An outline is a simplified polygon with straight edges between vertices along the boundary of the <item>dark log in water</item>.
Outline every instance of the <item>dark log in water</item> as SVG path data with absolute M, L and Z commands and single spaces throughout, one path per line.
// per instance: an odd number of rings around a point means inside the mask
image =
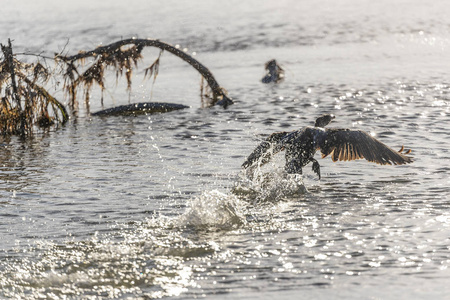
M 96 116 L 133 115 L 137 115 L 157 113 L 164 113 L 176 110 L 184 109 L 190 107 L 185 105 L 170 103 L 144 102 L 146 103 L 136 103 L 125 105 L 115 107 L 99 111 L 91 114 L 91 115 Z

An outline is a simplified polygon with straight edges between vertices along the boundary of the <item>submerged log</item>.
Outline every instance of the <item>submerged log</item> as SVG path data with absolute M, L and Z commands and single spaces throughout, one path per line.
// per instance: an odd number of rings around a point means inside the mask
M 146 103 L 137 103 L 119 106 L 99 111 L 91 114 L 91 115 L 96 116 L 107 116 L 130 115 L 137 115 L 157 113 L 164 113 L 176 110 L 186 109 L 190 107 L 184 105 L 172 103 L 144 102 Z

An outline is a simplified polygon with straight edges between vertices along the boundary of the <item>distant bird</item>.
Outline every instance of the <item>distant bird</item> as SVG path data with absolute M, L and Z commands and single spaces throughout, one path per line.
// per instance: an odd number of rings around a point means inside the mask
M 267 74 L 261 79 L 262 83 L 270 83 L 272 82 L 277 83 L 281 82 L 284 78 L 284 71 L 277 63 L 275 59 L 272 59 L 265 64 L 265 68 L 267 72 Z
M 336 128 L 323 128 L 335 118 L 332 114 L 325 114 L 316 119 L 315 127 L 305 127 L 301 129 L 290 132 L 277 132 L 272 134 L 261 143 L 248 157 L 246 161 L 242 165 L 245 169 L 260 162 L 262 164 L 266 163 L 278 152 L 285 150 L 285 171 L 290 174 L 302 174 L 302 168 L 312 161 L 312 169 L 321 179 L 320 170 L 320 165 L 313 157 L 317 150 L 320 150 L 323 158 L 330 155 L 333 161 L 349 161 L 364 158 L 370 162 L 374 162 L 383 165 L 389 164 L 400 165 L 413 162 L 412 158 L 405 155 L 412 151 L 408 150 L 403 154 L 403 146 L 400 151 L 396 151 L 387 146 L 364 131 Z

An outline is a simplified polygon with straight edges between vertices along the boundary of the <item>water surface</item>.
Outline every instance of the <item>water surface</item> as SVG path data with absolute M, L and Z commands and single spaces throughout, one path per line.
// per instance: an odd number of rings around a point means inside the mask
M 447 79 L 450 61 L 448 7 L 446 1 L 435 1 L 432 5 L 418 1 L 318 1 L 279 1 L 275 2 L 245 1 L 180 3 L 173 1 L 114 1 L 106 4 L 89 1 L 58 3 L 49 0 L 36 3 L 32 1 L 6 1 L 0 12 L 0 31 L 3 42 L 11 36 L 16 51 L 50 54 L 61 51 L 73 53 L 132 36 L 157 38 L 186 49 L 209 68 L 236 103 L 228 108 L 202 108 L 199 97 L 199 76 L 191 67 L 168 53 L 162 54 L 160 74 L 154 86 L 142 80 L 143 70 L 136 72 L 130 101 L 160 101 L 190 105 L 189 109 L 163 114 L 133 117 L 90 118 L 81 102 L 79 116 L 60 129 L 39 133 L 24 142 L 16 137 L 2 138 L 0 146 L 0 284 L 2 297 L 35 299 L 42 298 L 149 298 L 268 299 L 272 298 L 351 299 L 445 298 L 450 291 L 448 287 L 450 256 L 449 103 L 450 83 Z M 262 138 L 275 131 L 290 130 L 309 125 L 322 113 L 334 113 L 337 119 L 331 125 L 366 130 L 394 149 L 411 148 L 414 164 L 403 166 L 379 166 L 363 161 L 334 163 L 328 159 L 320 160 L 323 178 L 319 181 L 308 166 L 298 182 L 286 181 L 282 173 L 283 156 L 278 157 L 261 171 L 268 178 L 265 185 L 250 185 L 239 167 Z M 286 70 L 286 80 L 278 85 L 262 85 L 265 61 L 276 58 Z M 122 83 L 116 88 L 113 71 L 108 84 L 104 108 L 128 103 L 129 97 Z M 98 92 L 90 100 L 91 111 L 102 109 Z M 159 51 L 146 50 L 146 63 L 150 64 Z M 257 190 L 254 194 L 233 193 L 237 187 Z M 53 92 L 64 100 L 59 86 Z

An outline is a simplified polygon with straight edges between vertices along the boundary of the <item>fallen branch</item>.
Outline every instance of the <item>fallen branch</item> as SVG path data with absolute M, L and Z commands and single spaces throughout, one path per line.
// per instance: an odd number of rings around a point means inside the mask
M 167 51 L 179 57 L 191 65 L 201 74 L 208 84 L 212 92 L 212 105 L 217 104 L 226 107 L 234 102 L 226 95 L 225 90 L 218 84 L 210 70 L 188 54 L 171 45 L 158 40 L 130 38 L 99 47 L 93 50 L 79 53 L 75 55 L 65 56 L 60 54 L 56 55 L 56 59 L 65 62 L 67 66 L 65 75 L 66 79 L 65 86 L 72 98 L 72 102 L 75 102 L 76 89 L 80 83 L 84 83 L 86 90 L 86 94 L 88 97 L 90 88 L 95 81 L 103 90 L 103 72 L 106 66 L 112 66 L 116 67 L 117 76 L 125 70 L 129 88 L 131 81 L 132 62 L 137 63 L 137 60 L 141 58 L 141 52 L 144 47 L 156 47 L 164 51 Z M 77 60 L 82 62 L 87 58 L 95 58 L 96 60 L 91 67 L 81 74 L 78 71 L 74 64 Z M 148 69 L 153 72 L 153 68 L 159 65 L 159 58 Z M 133 46 L 125 50 L 120 49 L 125 46 Z M 157 68 L 155 73 L 155 77 L 157 74 Z

